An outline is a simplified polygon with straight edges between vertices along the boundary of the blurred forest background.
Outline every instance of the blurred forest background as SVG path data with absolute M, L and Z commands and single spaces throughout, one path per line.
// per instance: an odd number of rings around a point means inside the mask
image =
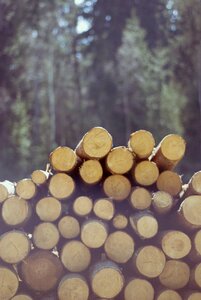
M 158 143 L 166 133 L 180 133 L 187 141 L 187 154 L 180 167 L 180 171 L 188 175 L 201 168 L 201 19 L 201 0 L 195 0 L 44 0 L 0 0 L 0 179 L 18 180 L 37 168 L 45 168 L 49 152 L 58 145 L 76 146 L 83 133 L 94 126 L 102 126 L 108 129 L 113 136 L 115 145 L 126 144 L 130 133 L 138 129 L 148 129 L 153 133 Z

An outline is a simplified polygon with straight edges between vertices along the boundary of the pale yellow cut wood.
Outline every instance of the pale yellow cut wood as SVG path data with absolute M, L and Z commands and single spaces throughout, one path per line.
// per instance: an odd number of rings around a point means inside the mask
M 192 229 L 197 228 L 201 228 L 201 196 L 199 195 L 193 195 L 186 198 L 185 199 L 181 204 L 179 211 L 180 217 L 184 224 L 187 226 Z
M 79 235 L 80 231 L 80 227 L 79 223 L 77 219 L 73 217 L 68 215 L 61 218 L 58 224 L 58 228 L 60 233 L 63 237 L 67 239 L 71 239 L 77 237 Z
M 191 292 L 186 292 L 186 293 L 184 292 L 182 300 L 200 300 L 201 298 L 201 292 L 197 291 L 193 291 Z
M 119 146 L 112 149 L 109 153 L 106 158 L 106 167 L 109 172 L 113 174 L 124 174 L 130 171 L 133 166 L 134 162 L 134 156 L 129 149 L 123 146 Z
M 140 187 L 135 187 L 132 191 L 131 195 L 130 196 L 130 202 L 132 207 L 137 210 L 142 210 L 147 209 L 151 206 L 152 198 L 151 194 L 146 188 Z
M 129 195 L 131 191 L 131 184 L 127 177 L 126 177 L 123 175 L 110 175 L 110 176 L 106 178 L 103 184 L 103 189 L 106 195 L 117 201 L 122 201 L 126 199 Z
M 19 294 L 15 296 L 10 300 L 33 300 L 35 299 L 30 296 L 26 294 Z
M 189 254 L 189 258 L 193 261 L 201 261 L 201 230 L 198 230 L 197 232 L 193 234 L 192 239 L 192 246 L 191 250 Z
M 31 244 L 29 239 L 26 234 L 20 231 L 16 231 L 12 230 L 14 231 L 9 231 L 3 234 L 0 239 L 0 258 L 5 262 L 11 264 L 15 264 L 21 262 L 29 253 L 31 248 Z
M 154 299 L 159 300 L 182 300 L 182 298 L 179 293 L 173 290 L 169 289 L 167 289 L 160 291 L 156 296 L 156 298 Z
M 166 136 L 165 136 L 157 148 L 155 153 L 152 158 L 152 159 L 158 166 L 161 170 L 171 170 L 176 167 L 176 166 L 183 157 L 185 153 L 186 145 L 185 141 L 184 140 L 181 136 L 174 134 L 170 134 Z
M 151 133 L 151 132 L 144 130 L 139 130 L 135 132 L 133 132 L 130 136 L 130 138 L 128 143 L 128 147 L 135 153 L 137 157 L 141 159 L 145 159 L 149 157 L 151 154 L 153 150 L 155 145 L 155 141 L 153 136 Z
M 92 199 L 86 196 L 80 196 L 76 198 L 73 203 L 73 210 L 76 215 L 83 217 L 89 215 L 93 208 L 93 203 Z
M 103 174 L 103 170 L 101 164 L 98 160 L 92 159 L 91 159 L 83 162 L 79 169 L 79 172 L 80 176 L 84 183 L 91 185 L 98 183 L 102 178 Z
M 48 251 L 41 250 L 37 250 L 32 252 L 21 264 L 21 274 L 22 278 L 29 287 L 35 291 L 46 292 L 55 288 L 61 277 L 63 273 L 63 267 L 61 262 L 57 256 Z
M 125 229 L 127 227 L 128 223 L 128 219 L 125 215 L 121 214 L 118 214 L 113 218 L 112 222 L 113 226 L 117 229 Z
M 185 196 L 194 195 L 201 195 L 201 171 L 199 171 L 195 173 L 191 178 L 188 184 L 186 191 Z
M 16 293 L 18 289 L 19 285 L 17 274 L 15 272 L 8 268 L 3 266 L 0 266 L 0 300 L 10 300 Z
M 190 279 L 190 286 L 194 289 L 201 289 L 201 263 L 197 263 L 191 270 Z
M 32 198 L 36 195 L 37 190 L 36 186 L 32 180 L 30 179 L 23 179 L 19 181 L 18 180 L 16 187 L 16 192 L 18 196 L 26 200 L 28 200 Z
M 75 152 L 70 148 L 65 146 L 61 146 L 52 151 L 49 158 L 50 162 L 50 163 L 54 170 L 61 172 L 69 172 L 76 168 L 78 162 L 78 158 Z
M 88 300 L 89 298 L 89 288 L 87 282 L 84 277 L 79 275 L 80 274 L 69 274 L 62 278 L 62 279 L 58 287 L 58 296 L 59 300 Z
M 81 228 L 81 238 L 82 242 L 88 247 L 91 248 L 100 248 L 104 244 L 106 239 L 108 235 L 108 231 L 106 225 L 101 221 L 94 219 L 90 219 L 92 220 L 88 220 L 84 223 L 83 224 Z
M 104 198 L 103 198 L 96 200 L 94 204 L 93 211 L 96 216 L 104 220 L 106 220 L 108 221 L 112 219 L 114 215 L 115 211 L 115 208 L 112 200 Z
M 106 254 L 107 254 L 108 258 L 115 262 L 120 263 L 126 263 L 132 256 L 134 252 L 135 245 L 134 240 L 129 234 L 123 231 L 115 231 L 109 235 L 104 245 L 104 249 Z
M 31 175 L 31 178 L 33 182 L 37 185 L 42 185 L 46 183 L 50 175 L 50 173 L 46 171 L 42 170 L 34 170 Z
M 61 215 L 62 209 L 60 201 L 53 197 L 46 197 L 39 200 L 36 205 L 36 212 L 41 221 L 45 221 L 50 222 L 56 221 L 59 217 Z
M 160 283 L 164 286 L 171 289 L 177 290 L 185 287 L 189 281 L 190 273 L 190 269 L 187 263 L 177 260 L 171 260 L 167 261 L 164 269 L 162 273 L 160 274 L 159 279 Z
M 135 278 L 131 280 L 130 280 L 128 284 L 126 286 L 124 292 L 124 300 L 153 300 L 154 298 L 154 289 L 151 283 L 145 279 Z
M 7 180 L 6 180 L 2 182 L 0 182 L 0 203 L 1 203 L 7 199 L 7 198 L 15 193 L 15 184 Z
M 158 190 L 167 192 L 168 193 L 173 196 L 176 196 L 181 192 L 182 188 L 182 181 L 180 176 L 176 173 L 172 171 L 168 170 L 164 171 L 159 175 L 159 176 L 156 183 Z
M 157 180 L 159 175 L 159 171 L 157 166 L 154 162 L 148 161 L 140 161 L 136 166 L 133 171 L 133 177 L 137 184 L 144 186 L 149 186 L 154 184 Z
M 53 224 L 49 222 L 45 222 L 38 224 L 35 228 L 33 232 L 33 241 L 35 246 L 40 249 L 49 250 L 55 247 L 59 241 L 60 236 L 57 227 Z
M 53 197 L 57 198 L 61 200 L 68 198 L 72 195 L 75 189 L 75 183 L 72 177 L 66 174 L 62 173 L 58 173 L 51 177 L 49 184 L 49 191 Z
M 60 258 L 63 264 L 66 268 L 68 270 L 71 272 L 81 272 L 87 269 L 90 263 L 91 259 L 91 254 L 89 250 L 81 241 L 73 240 L 74 241 L 67 242 L 62 248 Z
M 152 205 L 155 211 L 159 214 L 165 214 L 169 212 L 172 208 L 174 203 L 174 199 L 173 198 L 169 193 L 162 191 L 158 191 L 154 193 L 152 197 Z
M 158 223 L 156 218 L 149 213 L 147 212 L 139 212 L 129 217 L 130 224 L 133 229 L 137 235 L 143 239 L 151 238 L 155 236 L 157 234 L 158 230 Z

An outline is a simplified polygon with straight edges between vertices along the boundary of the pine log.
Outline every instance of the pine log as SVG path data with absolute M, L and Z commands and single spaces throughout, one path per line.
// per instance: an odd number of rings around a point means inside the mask
M 153 150 L 155 145 L 155 141 L 152 134 L 148 131 L 144 130 L 138 130 L 130 135 L 130 138 L 128 143 L 128 147 L 136 154 L 137 158 L 142 159 L 147 159 L 151 154 Z
M 152 201 L 152 197 L 150 192 L 145 188 L 141 187 L 138 186 L 133 189 L 131 194 L 130 197 L 130 203 L 133 208 L 137 210 L 143 210 L 148 209 L 151 205 Z
M 134 162 L 134 156 L 129 149 L 123 146 L 119 146 L 112 149 L 109 153 L 106 158 L 106 167 L 109 172 L 113 174 L 121 174 L 121 175 L 129 172 L 133 166 Z
M 129 195 L 131 191 L 131 184 L 127 177 L 126 177 L 123 175 L 110 175 L 110 176 L 106 178 L 103 184 L 103 189 L 106 195 L 114 200 L 118 201 L 122 201 L 126 199 Z
M 133 177 L 137 184 L 144 186 L 150 186 L 154 184 L 157 180 L 159 175 L 159 171 L 157 166 L 154 162 L 148 161 L 140 161 L 136 166 L 133 171 Z
M 97 199 L 94 204 L 93 211 L 94 213 L 97 217 L 108 221 L 112 219 L 114 215 L 115 211 L 115 208 L 112 200 L 105 198 L 100 198 L 102 199 Z
M 201 263 L 197 263 L 191 270 L 190 279 L 190 286 L 194 289 L 201 289 Z
M 60 236 L 57 227 L 53 224 L 49 222 L 42 222 L 36 226 L 33 232 L 33 242 L 36 247 L 40 249 L 49 250 L 55 247 L 59 241 Z
M 36 186 L 32 180 L 30 179 L 23 179 L 19 181 L 18 181 L 16 185 L 16 192 L 19 197 L 25 199 L 25 200 L 29 200 L 33 198 L 36 194 L 37 190 Z
M 21 276 L 25 283 L 32 289 L 36 291 L 42 292 L 46 292 L 51 290 L 55 288 L 60 279 L 63 274 L 63 267 L 61 262 L 57 256 L 48 251 L 42 250 L 34 250 L 21 264 Z
M 181 192 L 182 188 L 182 184 L 181 177 L 176 173 L 172 171 L 168 170 L 166 170 L 161 173 L 158 178 L 156 184 L 159 191 L 164 191 L 168 193 L 172 196 L 176 196 Z
M 124 292 L 124 300 L 153 300 L 154 298 L 154 289 L 151 283 L 148 281 L 144 279 L 138 278 L 134 278 L 133 280 L 132 278 L 126 286 Z
M 103 298 L 110 299 L 117 296 L 121 291 L 123 289 L 124 283 L 124 278 L 122 273 L 119 267 L 114 263 L 110 261 L 104 261 L 94 265 L 92 268 L 90 278 L 92 291 L 93 291 L 96 296 Z
M 59 172 L 70 172 L 74 170 L 78 163 L 78 158 L 75 152 L 70 148 L 65 146 L 61 146 L 57 148 L 50 154 L 49 159 L 51 165 L 53 169 Z
M 175 290 L 180 289 L 185 287 L 189 281 L 190 275 L 190 269 L 187 263 L 177 260 L 170 260 L 166 262 L 165 267 L 159 277 L 159 280 L 162 285 L 168 288 L 173 289 Z
M 70 197 L 73 193 L 75 189 L 75 183 L 72 177 L 66 174 L 62 173 L 57 173 L 51 177 L 49 184 L 49 191 L 52 196 L 58 199 L 62 200 Z
M 185 193 L 185 197 L 189 196 L 190 195 L 201 195 L 201 171 L 199 171 L 195 173 L 191 178 L 187 186 L 186 192 Z
M 80 196 L 76 198 L 73 203 L 73 210 L 75 214 L 81 217 L 85 217 L 85 216 L 89 215 L 93 208 L 93 203 L 92 199 L 86 196 Z
M 2 266 L 0 266 L 0 299 L 3 300 L 8 300 L 12 298 L 16 293 L 18 289 L 19 284 L 17 274 L 12 270 L 6 267 Z
M 89 250 L 82 242 L 75 240 L 66 243 L 62 248 L 60 258 L 65 268 L 71 272 L 81 272 L 87 269 L 91 261 L 91 254 Z
M 0 203 L 1 203 L 6 200 L 6 199 L 12 195 L 14 195 L 15 191 L 15 184 L 7 180 L 6 180 L 2 182 L 0 182 Z
M 87 282 L 84 277 L 78 274 L 69 274 L 65 276 L 64 276 L 59 284 L 58 289 L 58 296 L 59 300 L 88 300 L 89 298 L 89 288 Z
M 1 260 L 7 263 L 12 264 L 16 264 L 22 261 L 29 253 L 31 248 L 31 244 L 29 239 L 25 233 L 21 231 L 17 231 L 13 230 L 5 233 L 1 236 L 0 241 L 0 256 Z
M 146 239 L 154 237 L 157 234 L 158 230 L 158 224 L 157 220 L 151 213 L 147 212 L 140 212 L 130 216 L 129 220 L 131 226 L 137 235 L 143 239 Z
M 127 227 L 128 223 L 128 219 L 125 215 L 121 214 L 116 214 L 118 215 L 115 215 L 112 221 L 112 223 L 114 227 L 115 228 L 120 230 L 121 229 L 125 229 Z
M 173 198 L 169 193 L 162 191 L 158 191 L 154 193 L 153 192 L 152 201 L 152 205 L 155 211 L 159 214 L 167 214 L 172 208 L 174 203 L 174 199 Z
M 80 231 L 80 227 L 79 223 L 77 219 L 71 216 L 63 216 L 65 217 L 61 218 L 58 224 L 58 228 L 60 233 L 64 238 L 69 239 L 75 238 L 79 235 Z
M 132 256 L 134 252 L 135 242 L 134 244 L 134 239 L 127 233 L 123 231 L 115 231 L 109 235 L 104 245 L 104 249 L 109 259 L 115 262 L 120 263 L 126 263 Z
M 193 261 L 201 261 L 201 230 L 198 230 L 192 237 L 192 247 L 188 257 Z
M 60 201 L 53 197 L 46 197 L 39 200 L 36 205 L 36 212 L 41 221 L 51 222 L 55 221 L 60 217 L 62 210 L 61 204 Z
M 98 160 L 92 159 L 91 159 L 83 162 L 79 169 L 79 172 L 80 176 L 84 183 L 91 185 L 97 184 L 102 178 L 103 174 L 103 170 L 101 164 Z
M 191 229 L 201 228 L 201 195 L 195 195 L 185 198 L 185 199 L 181 204 L 179 211 L 180 220 L 182 221 L 185 226 Z
M 12 300 L 34 300 L 32 297 L 26 294 L 18 294 L 11 299 Z
M 42 170 L 34 170 L 31 175 L 31 178 L 33 182 L 37 185 L 42 185 L 46 183 L 50 175 L 50 173 L 46 171 Z
M 94 219 L 89 219 L 82 224 L 81 231 L 81 239 L 82 241 L 87 247 L 92 248 L 100 248 L 104 244 L 106 239 L 108 235 L 108 230 L 106 225 L 102 221 Z
M 192 292 L 188 291 L 190 292 L 184 292 L 183 295 L 182 300 L 200 300 L 201 298 L 201 292 L 197 291 L 190 291 Z
M 155 299 L 156 300 L 182 300 L 182 299 L 179 293 L 173 290 L 169 289 L 164 289 L 160 291 L 156 294 Z
M 112 147 L 112 137 L 108 132 L 107 130 L 101 127 L 95 127 L 91 129 L 91 130 L 87 132 L 79 143 L 76 148 L 76 154 L 80 157 L 86 159 L 100 159 L 104 157 L 108 154 Z
M 158 166 L 160 170 L 170 170 L 174 169 L 179 162 L 180 162 L 184 155 L 186 147 L 186 144 L 184 140 L 181 136 L 174 134 L 170 134 L 166 136 L 165 136 L 159 145 L 156 149 L 155 153 L 152 157 L 152 161 L 154 161 Z

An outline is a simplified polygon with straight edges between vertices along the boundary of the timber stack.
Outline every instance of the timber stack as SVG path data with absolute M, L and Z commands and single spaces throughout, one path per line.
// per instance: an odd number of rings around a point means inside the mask
M 186 185 L 182 181 L 182 177 L 174 169 L 184 156 L 186 145 L 182 137 L 175 134 L 168 134 L 156 147 L 153 135 L 145 130 L 139 130 L 131 134 L 127 145 L 114 147 L 111 135 L 103 127 L 94 127 L 84 135 L 75 150 L 63 145 L 52 151 L 46 170 L 34 170 L 30 177 L 14 183 L 6 181 L 0 183 L 1 226 L 0 247 L 0 300 L 102 300 L 106 299 L 133 300 L 201 300 L 201 171 L 197 171 Z

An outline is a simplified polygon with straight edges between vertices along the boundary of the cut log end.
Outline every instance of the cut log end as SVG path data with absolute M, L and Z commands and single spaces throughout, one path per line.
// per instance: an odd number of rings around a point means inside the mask
M 159 176 L 156 183 L 158 190 L 167 192 L 168 193 L 173 196 L 176 196 L 181 192 L 182 188 L 182 184 L 181 177 L 176 173 L 172 171 L 168 170 L 162 172 Z
M 37 185 L 42 185 L 46 183 L 48 179 L 50 174 L 48 174 L 50 173 L 42 170 L 36 170 L 32 172 L 31 177 L 32 181 Z
M 125 215 L 121 214 L 118 214 L 113 218 L 112 223 L 114 227 L 114 228 L 119 229 L 125 229 L 127 227 L 128 223 L 128 219 Z
M 166 290 L 163 290 L 157 294 L 156 299 L 157 300 L 182 300 L 182 299 L 179 293 L 173 290 L 169 289 L 164 289 Z
M 182 219 L 186 226 L 187 226 L 190 228 L 201 228 L 201 196 L 199 195 L 194 195 L 186 198 L 181 204 L 179 212 Z
M 41 221 L 43 221 L 52 222 L 57 220 L 61 214 L 62 209 L 60 201 L 59 201 L 53 197 L 46 197 L 39 200 L 36 205 L 36 212 Z
M 87 216 L 91 212 L 93 207 L 93 203 L 92 199 L 86 196 L 79 196 L 81 197 L 76 198 L 74 202 L 73 203 L 73 210 L 75 214 L 82 217 Z
M 2 182 L 0 182 L 0 203 L 1 203 L 6 200 L 9 196 L 14 195 L 15 191 L 15 184 L 7 180 L 6 180 Z
M 8 268 L 3 266 L 0 266 L 0 283 L 1 281 L 0 288 L 0 299 L 5 300 L 3 299 L 7 300 L 11 299 L 16 293 L 19 285 L 18 278 L 15 272 Z
M 79 169 L 79 173 L 81 178 L 84 182 L 85 183 L 91 185 L 98 183 L 101 179 L 103 175 L 103 170 L 101 165 L 99 161 L 97 160 L 92 159 L 84 161 Z
M 169 194 L 163 191 L 158 191 L 154 193 L 152 199 L 152 205 L 155 211 L 159 214 L 165 214 L 169 212 L 172 209 L 173 205 L 173 197 Z
M 63 146 L 55 149 L 50 155 L 50 163 L 54 170 L 61 172 L 69 172 L 73 170 L 76 167 L 78 160 L 76 153 L 70 148 L 65 146 Z
M 133 173 L 134 180 L 138 183 L 137 184 L 144 186 L 150 186 L 154 184 L 157 180 L 159 175 L 159 171 L 157 166 L 154 162 L 148 161 L 143 161 L 139 163 L 138 163 L 136 167 L 134 168 Z
M 134 157 L 132 153 L 130 152 L 128 148 L 121 146 L 113 148 L 107 156 L 106 161 L 106 166 L 109 172 L 113 174 L 124 174 L 130 171 L 133 165 L 134 161 Z
M 100 248 L 104 244 L 108 234 L 107 228 L 104 223 L 98 220 L 88 220 L 82 225 L 81 232 L 81 239 L 82 241 L 87 247 L 92 248 Z
M 68 198 L 72 195 L 75 189 L 75 183 L 72 177 L 66 174 L 62 173 L 58 173 L 51 177 L 49 185 L 49 191 L 53 197 L 57 198 L 61 200 Z
M 16 187 L 16 192 L 18 196 L 24 199 L 29 200 L 34 197 L 37 191 L 36 186 L 32 180 L 30 179 L 23 179 L 19 181 L 18 180 Z
M 136 155 L 139 159 L 144 159 L 148 158 L 151 154 L 155 145 L 155 141 L 152 134 L 148 131 L 144 130 L 139 130 L 131 134 L 128 144 L 128 146 Z
M 89 296 L 89 288 L 87 283 L 85 279 L 77 274 L 69 274 L 62 278 L 61 282 L 59 283 L 58 290 L 58 294 L 59 300 L 67 300 L 65 299 L 72 300 L 78 299 L 81 300 L 88 300 Z
M 124 300 L 136 300 L 140 299 L 147 300 L 153 300 L 154 298 L 154 289 L 151 283 L 148 281 L 144 279 L 140 279 L 136 278 L 131 280 L 130 281 L 126 286 L 124 292 Z
M 48 222 L 44 222 L 39 224 L 35 227 L 35 228 L 33 232 L 33 241 L 35 246 L 40 249 L 48 250 L 52 249 L 56 246 L 59 241 L 60 235 L 59 237 L 59 232 L 57 228 L 53 223 Z
M 77 219 L 71 216 L 63 216 L 65 217 L 61 218 L 58 224 L 58 228 L 60 233 L 64 238 L 69 239 L 75 238 L 79 235 L 80 231 L 80 227 L 79 223 Z
M 114 205 L 112 201 L 113 200 L 107 199 L 102 198 L 95 201 L 93 209 L 95 215 L 100 218 L 108 221 L 112 219 L 114 215 L 115 211 Z
M 142 187 L 137 187 L 135 188 L 134 188 L 130 196 L 130 202 L 132 207 L 137 210 L 141 210 L 148 209 L 150 207 L 152 200 L 151 193 L 146 189 Z
M 10 300 L 33 300 L 35 299 L 30 296 L 25 294 L 19 294 L 15 296 Z
M 142 239 L 146 239 L 154 237 L 157 234 L 158 230 L 158 223 L 156 219 L 152 215 L 145 213 L 139 214 L 141 213 L 130 216 L 129 221 L 130 219 L 130 224 L 131 226 L 134 230 Z
M 126 199 L 129 195 L 131 191 L 131 184 L 129 180 L 125 176 L 121 175 L 112 175 L 108 177 L 107 177 L 104 182 L 103 184 L 103 188 L 106 195 L 117 201 L 122 201 Z

